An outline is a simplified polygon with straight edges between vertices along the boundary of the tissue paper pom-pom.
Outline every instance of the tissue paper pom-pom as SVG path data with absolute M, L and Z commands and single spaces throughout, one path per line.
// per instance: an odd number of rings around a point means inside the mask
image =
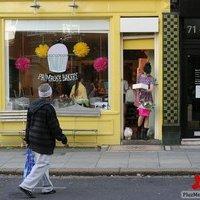
M 108 65 L 108 59 L 105 57 L 100 57 L 98 58 L 94 61 L 94 62 L 93 66 L 96 71 L 98 72 L 105 71 L 107 69 Z
M 36 46 L 35 52 L 38 57 L 42 58 L 46 58 L 47 56 L 47 54 L 49 47 L 47 44 L 42 45 L 41 43 L 37 48 Z
M 29 59 L 25 57 L 21 57 L 17 59 L 15 63 L 15 67 L 19 70 L 23 72 L 27 71 L 30 67 L 30 59 Z
M 79 57 L 83 57 L 87 56 L 90 50 L 89 46 L 85 43 L 84 42 L 80 42 L 76 44 L 75 43 L 73 50 L 74 54 Z

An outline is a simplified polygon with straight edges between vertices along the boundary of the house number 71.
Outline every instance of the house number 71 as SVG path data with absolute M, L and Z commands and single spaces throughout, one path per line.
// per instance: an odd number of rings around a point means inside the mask
M 196 34 L 196 26 L 188 25 L 187 28 L 187 33 L 190 34 Z

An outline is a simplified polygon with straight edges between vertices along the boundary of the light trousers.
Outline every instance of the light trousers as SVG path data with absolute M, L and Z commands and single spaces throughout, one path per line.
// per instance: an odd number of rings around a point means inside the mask
M 34 152 L 35 154 L 35 164 L 32 169 L 30 173 L 23 181 L 19 186 L 30 191 L 33 191 L 36 185 L 41 181 L 42 183 L 42 193 L 51 191 L 52 189 L 53 191 L 53 185 L 49 177 L 49 169 L 50 165 L 51 155 L 41 154 Z

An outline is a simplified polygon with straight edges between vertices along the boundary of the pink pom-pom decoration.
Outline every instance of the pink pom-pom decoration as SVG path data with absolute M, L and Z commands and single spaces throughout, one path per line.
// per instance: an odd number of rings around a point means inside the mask
M 25 57 L 20 57 L 16 60 L 15 64 L 16 68 L 21 71 L 23 72 L 27 71 L 30 67 L 30 59 L 29 59 Z
M 96 71 L 98 72 L 105 71 L 107 69 L 108 65 L 108 59 L 105 57 L 100 57 L 96 59 L 95 60 L 93 66 Z

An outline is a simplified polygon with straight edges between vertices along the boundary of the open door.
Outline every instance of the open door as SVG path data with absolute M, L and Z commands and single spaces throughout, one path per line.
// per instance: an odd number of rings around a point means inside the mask
M 137 69 L 138 67 L 142 67 L 144 66 L 146 62 L 150 62 L 152 67 L 152 71 L 151 75 L 154 76 L 154 38 L 145 38 L 129 39 L 129 38 L 123 40 L 123 86 L 122 91 L 123 89 L 122 95 L 123 93 L 122 101 L 123 103 L 122 108 L 123 108 L 122 121 L 123 126 L 122 129 L 124 134 L 124 130 L 128 127 L 131 129 L 133 134 L 131 138 L 126 138 L 123 133 L 122 138 L 123 139 L 127 139 L 136 140 L 137 138 L 136 134 L 137 130 L 137 126 L 138 114 L 137 107 L 136 107 L 131 99 L 131 95 L 127 95 L 127 90 L 129 94 L 131 93 L 128 90 L 132 89 L 132 84 L 135 84 L 137 80 Z M 148 137 L 153 139 L 154 137 L 155 114 L 153 110 L 150 116 L 149 128 Z
M 191 47 L 186 50 L 185 49 L 183 60 L 182 74 L 181 75 L 182 79 L 181 83 L 182 83 L 181 89 L 182 93 L 181 102 L 181 112 L 182 138 L 199 138 L 200 136 L 200 49 L 196 49 Z

